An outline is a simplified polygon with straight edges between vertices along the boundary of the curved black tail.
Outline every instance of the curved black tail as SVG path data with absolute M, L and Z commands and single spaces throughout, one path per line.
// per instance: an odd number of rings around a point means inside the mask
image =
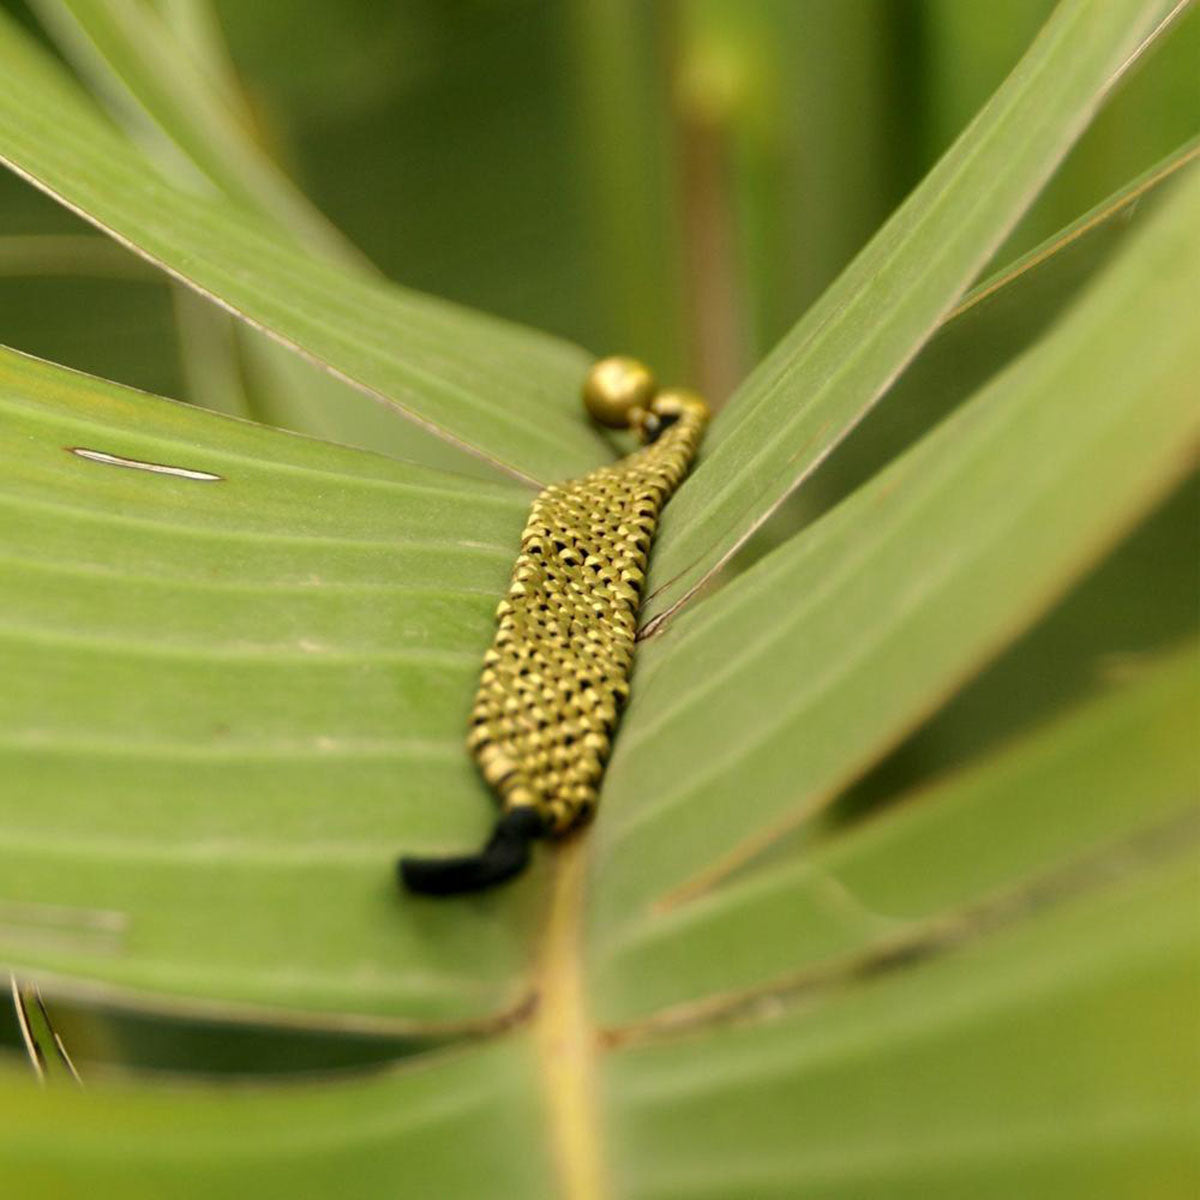
M 525 869 L 529 862 L 531 842 L 546 832 L 543 820 L 533 808 L 523 806 L 509 810 L 500 817 L 488 842 L 478 854 L 435 859 L 404 857 L 398 861 L 398 874 L 401 884 L 411 892 L 429 895 L 452 895 L 482 890 L 509 880 Z

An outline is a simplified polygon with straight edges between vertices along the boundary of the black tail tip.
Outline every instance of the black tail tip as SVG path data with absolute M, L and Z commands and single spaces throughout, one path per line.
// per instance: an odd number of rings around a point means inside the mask
M 504 882 L 520 874 L 529 863 L 531 842 L 546 833 L 545 822 L 534 809 L 522 806 L 508 811 L 500 817 L 487 844 L 478 854 L 437 859 L 404 857 L 396 864 L 401 887 L 410 892 L 433 896 L 455 895 L 483 890 Z

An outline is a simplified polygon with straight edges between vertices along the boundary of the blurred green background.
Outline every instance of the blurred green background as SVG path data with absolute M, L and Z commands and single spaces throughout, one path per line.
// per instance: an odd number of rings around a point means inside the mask
M 632 352 L 722 398 L 795 320 L 944 150 L 1014 63 L 1052 7 L 1050 0 L 1014 0 L 995 6 L 942 0 L 406 0 L 220 0 L 213 6 L 262 142 L 315 202 L 386 274 L 411 286 L 556 332 L 598 352 Z M 67 255 L 30 254 L 20 235 L 86 233 L 82 224 L 11 176 L 0 182 L 0 327 L 5 342 L 73 366 L 170 395 L 186 396 L 169 290 L 122 253 L 95 253 L 82 269 Z M 1200 14 L 1192 13 L 1093 127 L 999 258 L 1004 261 L 1066 224 L 1200 129 Z M 3 1 L 36 28 L 24 3 Z M 164 9 L 204 10 L 169 0 Z

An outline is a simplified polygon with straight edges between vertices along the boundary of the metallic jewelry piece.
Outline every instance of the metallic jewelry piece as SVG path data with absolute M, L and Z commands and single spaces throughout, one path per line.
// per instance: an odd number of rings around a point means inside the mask
M 400 879 L 410 890 L 430 894 L 453 894 L 488 887 L 518 874 L 528 863 L 532 838 L 563 835 L 591 817 L 621 707 L 628 696 L 640 600 L 650 546 L 662 508 L 691 466 L 709 416 L 703 399 L 685 390 L 658 391 L 650 370 L 632 359 L 610 358 L 599 361 L 588 374 L 583 395 L 588 412 L 602 425 L 633 428 L 646 444 L 627 457 L 578 479 L 546 488 L 533 503 L 508 593 L 497 609 L 498 632 L 485 657 L 467 745 L 500 800 L 502 812 L 490 841 L 479 854 L 445 859 L 401 859 Z

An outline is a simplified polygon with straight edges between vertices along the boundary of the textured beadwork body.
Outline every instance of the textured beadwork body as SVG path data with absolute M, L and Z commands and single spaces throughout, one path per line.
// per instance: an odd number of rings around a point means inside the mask
M 663 393 L 648 427 L 664 424 L 656 439 L 624 459 L 577 479 L 545 488 L 533 504 L 507 595 L 497 611 L 498 630 L 485 659 L 467 743 L 506 811 L 526 806 L 538 812 L 548 833 L 561 834 L 591 816 L 620 709 L 628 696 L 641 592 L 649 551 L 661 509 L 686 473 L 699 445 L 708 413 L 703 403 L 685 393 Z

